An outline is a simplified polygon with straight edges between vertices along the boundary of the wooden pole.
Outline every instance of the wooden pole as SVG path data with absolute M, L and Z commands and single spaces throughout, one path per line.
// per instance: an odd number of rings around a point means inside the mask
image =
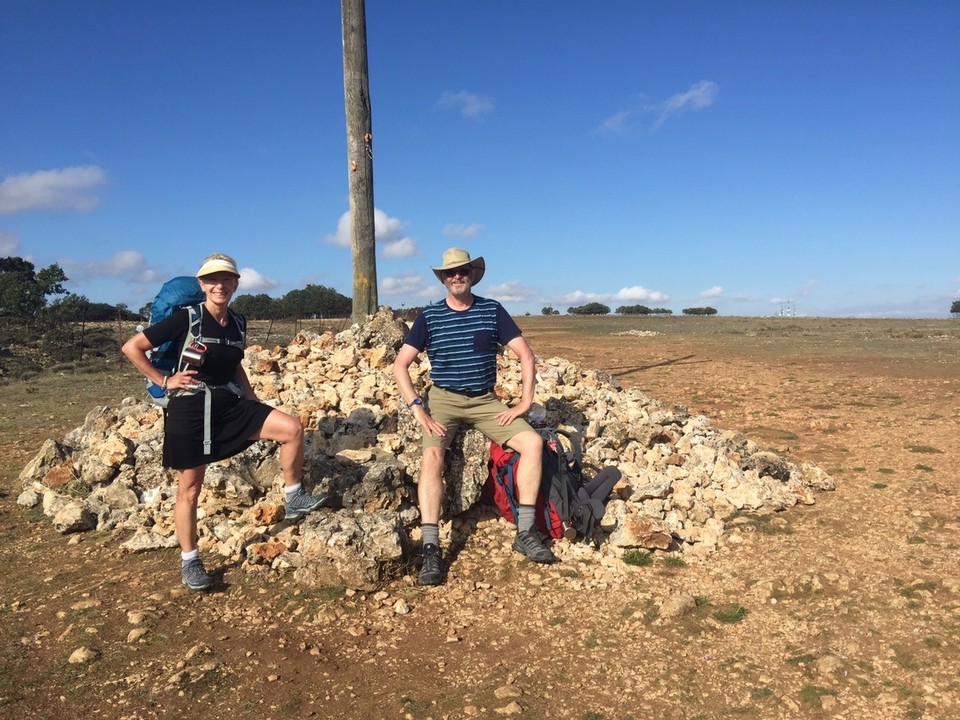
M 375 243 L 373 178 L 372 126 L 367 59 L 365 8 L 364 0 L 341 0 L 345 106 L 346 114 L 348 169 L 353 281 L 352 314 L 354 323 L 363 323 L 367 315 L 375 314 L 378 306 Z

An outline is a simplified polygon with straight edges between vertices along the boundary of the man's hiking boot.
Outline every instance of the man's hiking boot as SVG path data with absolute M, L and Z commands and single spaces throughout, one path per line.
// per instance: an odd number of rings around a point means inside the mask
M 202 562 L 199 558 L 195 558 L 182 564 L 181 571 L 181 578 L 184 585 L 191 590 L 198 591 L 205 591 L 210 589 L 213 584 L 213 579 L 206 571 Z
M 326 493 L 319 496 L 314 496 L 310 495 L 301 487 L 297 492 L 286 500 L 284 507 L 286 520 L 296 520 L 321 507 L 329 506 L 333 498 L 332 494 Z
M 418 580 L 418 584 L 422 586 L 432 586 L 442 584 L 442 555 L 439 546 L 430 543 L 423 546 L 422 552 L 423 558 Z
M 534 562 L 544 564 L 548 564 L 556 562 L 557 558 L 549 548 L 543 542 L 541 534 L 535 529 L 518 532 L 512 545 L 512 549 L 521 553 Z

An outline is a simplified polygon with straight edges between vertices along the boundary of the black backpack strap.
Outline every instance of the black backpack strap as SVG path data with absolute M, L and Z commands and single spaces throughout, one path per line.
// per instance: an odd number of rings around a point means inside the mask
M 196 313 L 196 320 L 194 325 L 194 316 L 191 314 L 191 333 L 193 340 L 206 344 L 225 345 L 231 347 L 237 347 L 243 350 L 246 345 L 246 321 L 243 315 L 228 309 L 228 315 L 237 325 L 240 332 L 241 339 L 239 341 L 203 336 L 201 333 L 202 323 L 203 305 L 189 308 L 192 313 Z
M 572 433 L 557 429 L 552 432 L 559 436 L 561 435 L 567 439 L 570 449 L 573 454 L 577 466 L 582 466 L 582 449 L 576 435 Z M 559 444 L 559 438 L 557 438 L 558 442 Z
M 228 308 L 228 312 L 240 330 L 241 340 L 244 348 L 246 345 L 246 337 L 247 325 L 245 316 Z
M 203 304 L 193 306 L 188 306 L 184 308 L 188 311 L 188 331 L 180 350 L 177 363 L 172 374 L 182 371 L 184 365 L 183 354 L 192 342 L 197 341 L 202 341 L 201 332 L 203 309 Z
M 541 488 L 544 494 L 550 501 L 564 524 L 564 536 L 568 527 L 576 528 L 579 504 L 576 492 L 577 479 L 574 478 L 567 461 L 565 450 L 555 432 L 550 430 L 540 430 L 541 434 L 544 438 L 544 464 Z M 551 443 L 556 446 L 556 450 L 551 447 Z

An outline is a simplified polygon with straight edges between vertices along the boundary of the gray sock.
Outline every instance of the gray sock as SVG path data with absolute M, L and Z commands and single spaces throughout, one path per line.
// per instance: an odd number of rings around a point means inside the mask
M 421 525 L 422 545 L 433 544 L 439 546 L 440 543 L 439 538 L 439 528 L 437 524 L 425 523 Z
M 521 504 L 518 508 L 517 524 L 518 532 L 522 532 L 531 530 L 534 524 L 535 519 L 536 507 L 533 505 L 525 505 Z

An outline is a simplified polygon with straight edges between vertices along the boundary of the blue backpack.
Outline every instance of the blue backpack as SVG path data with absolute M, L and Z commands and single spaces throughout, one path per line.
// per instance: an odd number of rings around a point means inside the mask
M 201 305 L 205 300 L 205 296 L 196 277 L 188 276 L 178 276 L 164 283 L 151 305 L 149 324 L 153 325 L 181 309 Z M 167 376 L 175 374 L 183 348 L 172 341 L 168 341 L 147 353 L 151 364 Z M 146 383 L 148 395 L 153 403 L 165 408 L 168 401 L 166 390 L 147 379 Z M 191 335 L 195 337 L 199 336 L 199 313 L 191 314 Z M 194 324 L 198 326 L 195 331 Z

